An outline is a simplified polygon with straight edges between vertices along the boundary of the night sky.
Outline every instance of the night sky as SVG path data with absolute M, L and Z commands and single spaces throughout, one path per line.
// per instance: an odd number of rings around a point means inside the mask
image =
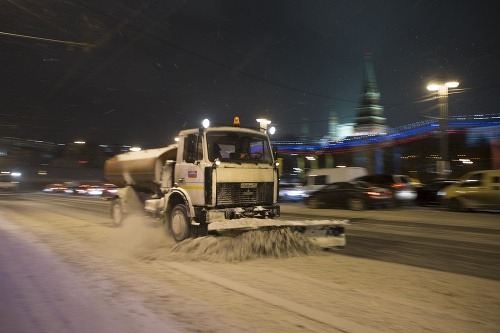
M 114 1 L 57 0 L 47 1 L 1 0 L 0 5 L 0 135 L 56 142 L 72 142 L 78 139 L 104 144 L 116 143 L 155 147 L 171 144 L 179 129 L 199 127 L 203 118 L 209 118 L 213 123 L 230 124 L 234 115 L 240 116 L 242 125 L 257 126 L 256 118 L 267 117 L 275 124 L 281 137 L 298 135 L 301 123 L 308 123 L 312 135 L 323 136 L 327 131 L 327 122 L 330 112 L 336 112 L 341 123 L 353 122 L 360 99 L 365 52 L 371 52 L 378 86 L 388 125 L 394 127 L 426 119 L 422 116 L 437 116 L 436 102 L 426 88 L 430 81 L 456 79 L 461 85 L 449 95 L 449 113 L 453 115 L 498 113 L 500 24 L 494 1 L 371 1 L 284 1 L 206 0 L 194 1 L 140 0 Z M 54 40 L 92 44 L 89 49 L 78 44 L 60 43 Z M 52 39 L 47 41 L 27 37 Z

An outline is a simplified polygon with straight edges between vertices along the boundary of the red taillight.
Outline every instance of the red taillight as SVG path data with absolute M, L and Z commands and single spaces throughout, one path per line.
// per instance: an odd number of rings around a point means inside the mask
M 368 191 L 367 193 L 366 191 L 367 195 L 372 196 L 380 196 L 381 194 L 380 192 Z
M 397 188 L 401 188 L 405 187 L 405 184 L 396 183 L 392 185 L 392 187 Z

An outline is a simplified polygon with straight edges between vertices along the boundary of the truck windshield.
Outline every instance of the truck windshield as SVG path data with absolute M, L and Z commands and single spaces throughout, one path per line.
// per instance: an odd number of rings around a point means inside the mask
M 217 158 L 222 161 L 231 161 L 241 163 L 272 163 L 272 158 L 271 151 L 268 139 L 265 135 L 260 135 L 248 133 L 232 132 L 208 132 L 206 137 L 208 146 L 209 160 L 213 161 Z

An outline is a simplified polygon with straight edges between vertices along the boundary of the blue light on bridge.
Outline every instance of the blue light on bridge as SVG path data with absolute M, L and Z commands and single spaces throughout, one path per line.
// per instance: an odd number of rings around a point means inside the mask
M 360 148 L 364 146 L 377 145 L 396 145 L 405 142 L 419 140 L 427 138 L 435 133 L 439 130 L 439 123 L 434 120 L 428 120 L 402 126 L 391 130 L 390 133 L 383 135 L 347 137 L 341 141 L 328 143 L 318 141 L 315 143 L 302 143 L 298 141 L 278 142 L 272 143 L 277 146 L 279 151 L 286 152 L 301 152 L 303 153 L 329 150 L 331 151 Z M 489 115 L 481 115 L 481 119 L 476 116 L 458 116 L 450 117 L 448 124 L 448 128 L 454 130 L 469 130 L 475 128 L 483 128 L 487 127 L 492 129 L 492 135 L 500 137 L 500 119 L 500 115 L 495 114 Z

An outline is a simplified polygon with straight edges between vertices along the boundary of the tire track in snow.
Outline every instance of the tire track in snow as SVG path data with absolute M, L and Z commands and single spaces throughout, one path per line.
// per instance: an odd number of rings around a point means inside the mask
M 215 284 L 219 286 L 248 296 L 253 298 L 297 314 L 304 317 L 323 323 L 343 332 L 356 333 L 380 333 L 380 331 L 370 327 L 345 319 L 336 317 L 329 313 L 301 304 L 268 293 L 248 286 L 222 277 L 211 274 L 184 264 L 171 262 L 164 263 L 171 268 L 202 280 L 208 282 Z

